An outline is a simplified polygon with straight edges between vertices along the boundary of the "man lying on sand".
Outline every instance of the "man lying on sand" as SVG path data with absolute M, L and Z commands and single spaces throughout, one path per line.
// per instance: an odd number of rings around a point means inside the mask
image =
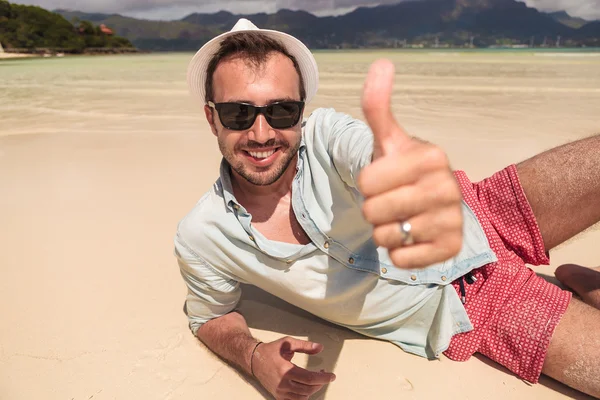
M 471 183 L 463 171 L 452 172 L 444 152 L 434 145 L 409 137 L 393 118 L 390 107 L 394 69 L 388 61 L 374 62 L 366 79 L 362 103 L 367 124 L 330 109 L 317 109 L 303 121 L 304 106 L 317 92 L 318 70 L 313 56 L 301 42 L 281 32 L 259 30 L 247 20 L 240 20 L 233 30 L 208 42 L 193 58 L 187 75 L 191 91 L 203 101 L 205 114 L 223 155 L 219 179 L 178 226 L 174 249 L 188 290 L 186 309 L 191 330 L 212 351 L 255 378 L 277 399 L 305 399 L 335 379 L 333 372 L 311 372 L 291 364 L 293 352 L 320 353 L 322 345 L 287 337 L 265 344 L 253 338 L 243 317 L 235 309 L 240 297 L 240 282 L 254 285 L 317 316 L 370 337 L 387 340 L 416 355 L 435 359 L 443 353 L 452 360 L 465 361 L 478 351 L 534 384 L 542 372 L 583 392 L 600 397 L 600 300 L 588 286 L 600 272 L 569 265 L 558 269 L 557 277 L 580 294 L 584 302 L 536 275 L 526 264 L 549 264 L 548 251 L 600 220 L 600 136 L 565 145 L 503 170 L 480 183 Z

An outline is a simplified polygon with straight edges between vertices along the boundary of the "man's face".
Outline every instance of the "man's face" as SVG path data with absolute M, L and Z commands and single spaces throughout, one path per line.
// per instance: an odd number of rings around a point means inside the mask
M 205 112 L 214 134 L 217 136 L 220 149 L 226 161 L 231 165 L 233 172 L 253 184 L 263 186 L 272 184 L 282 176 L 296 156 L 301 140 L 301 121 L 294 127 L 287 129 L 273 129 L 262 114 L 257 117 L 253 125 L 247 130 L 241 131 L 229 130 L 222 125 L 215 110 L 205 105 Z M 240 58 L 226 59 L 219 64 L 213 76 L 214 103 L 231 102 L 239 102 L 262 106 L 278 101 L 289 100 L 300 101 L 299 77 L 290 59 L 280 53 L 272 53 L 260 68 L 249 64 Z

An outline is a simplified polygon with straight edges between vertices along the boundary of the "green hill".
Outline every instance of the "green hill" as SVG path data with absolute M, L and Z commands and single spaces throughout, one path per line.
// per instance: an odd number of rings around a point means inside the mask
M 37 49 L 59 49 L 64 52 L 75 53 L 81 53 L 91 48 L 133 49 L 133 45 L 128 39 L 115 35 L 106 34 L 98 27 L 87 21 L 79 21 L 76 26 L 57 13 L 50 12 L 40 7 L 15 4 L 0 0 L 0 42 L 6 50 L 17 49 L 27 49 L 33 51 Z
M 183 20 L 179 21 L 159 21 L 141 20 L 114 14 L 87 13 L 78 11 L 59 9 L 54 11 L 71 21 L 77 21 L 83 19 L 91 21 L 97 24 L 104 24 L 110 27 L 119 35 L 126 37 L 139 49 L 157 51 L 186 51 L 200 48 L 205 43 L 221 31 L 218 27 L 201 25 Z
M 563 11 L 548 13 L 549 17 L 550 16 L 561 23 L 572 28 L 578 29 L 590 22 L 582 18 L 570 16 L 567 12 Z

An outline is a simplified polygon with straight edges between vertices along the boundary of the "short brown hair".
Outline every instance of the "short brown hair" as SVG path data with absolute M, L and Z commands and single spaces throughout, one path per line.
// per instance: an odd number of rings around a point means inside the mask
M 235 57 L 243 58 L 246 62 L 257 68 L 261 66 L 266 62 L 269 55 L 274 52 L 278 52 L 288 57 L 292 62 L 299 77 L 301 102 L 305 100 L 306 94 L 303 77 L 297 61 L 279 41 L 258 32 L 242 32 L 230 36 L 221 42 L 219 50 L 213 57 L 208 65 L 205 86 L 205 102 L 213 101 L 214 93 L 213 80 L 213 76 L 218 64 L 226 58 Z

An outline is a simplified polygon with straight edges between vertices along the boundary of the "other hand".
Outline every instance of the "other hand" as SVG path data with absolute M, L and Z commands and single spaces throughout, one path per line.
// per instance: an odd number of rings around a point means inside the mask
M 312 372 L 294 365 L 291 361 L 296 352 L 312 355 L 320 353 L 324 347 L 320 344 L 314 343 L 289 337 L 285 337 L 273 342 L 260 344 L 256 349 L 252 362 L 254 374 L 260 383 L 278 400 L 302 400 L 307 399 L 327 384 L 335 380 L 335 374 L 326 372 Z
M 362 106 L 365 117 L 374 134 L 374 149 L 372 163 L 363 169 L 359 177 L 359 188 L 365 198 L 363 209 L 364 218 L 374 226 L 373 237 L 376 244 L 387 248 L 393 264 L 402 268 L 420 268 L 444 261 L 458 254 L 462 245 L 462 225 L 461 192 L 450 168 L 447 156 L 439 147 L 410 137 L 395 120 L 391 110 L 391 100 L 395 67 L 388 60 L 379 60 L 372 64 L 365 83 L 362 100 Z M 412 238 L 407 236 L 400 227 L 408 221 Z

